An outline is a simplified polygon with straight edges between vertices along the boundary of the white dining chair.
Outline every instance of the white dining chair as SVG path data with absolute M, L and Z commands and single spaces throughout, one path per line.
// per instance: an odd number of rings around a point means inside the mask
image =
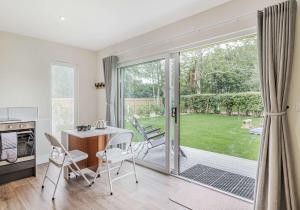
M 45 133 L 45 135 L 47 139 L 50 143 L 52 147 L 51 153 L 49 158 L 49 162 L 46 171 L 43 181 L 42 185 L 42 189 L 44 189 L 45 180 L 48 179 L 55 187 L 52 198 L 52 200 L 54 200 L 56 191 L 58 185 L 62 170 L 64 167 L 68 167 L 72 173 L 73 172 L 76 176 L 82 176 L 89 186 L 91 186 L 91 183 L 82 172 L 77 164 L 77 162 L 84 160 L 88 158 L 88 154 L 78 150 L 67 151 L 61 143 L 53 136 L 51 134 Z M 51 164 L 58 168 L 59 172 L 58 176 L 56 180 L 52 180 L 48 175 L 49 169 L 49 167 Z M 68 175 L 70 178 L 70 173 Z
M 129 175 L 134 175 L 135 177 L 136 183 L 138 183 L 138 181 L 135 164 L 134 154 L 132 146 L 133 133 L 131 132 L 126 132 L 115 135 L 108 142 L 104 151 L 100 151 L 96 153 L 96 156 L 100 159 L 102 159 L 102 163 L 106 165 L 106 169 L 101 171 L 100 166 L 101 165 L 99 165 L 94 178 L 93 183 L 95 183 L 97 176 L 98 178 L 100 174 L 106 173 L 108 174 L 108 178 L 110 190 L 110 194 L 113 195 L 113 191 L 112 184 L 113 182 L 125 177 Z M 125 174 L 121 175 L 119 175 L 120 170 L 123 163 L 123 162 L 127 160 L 129 160 L 132 162 L 133 170 Z M 117 175 L 118 175 L 116 178 L 112 179 L 111 176 L 111 171 L 115 169 L 118 169 Z M 112 164 L 117 164 L 120 163 L 120 165 L 111 168 Z

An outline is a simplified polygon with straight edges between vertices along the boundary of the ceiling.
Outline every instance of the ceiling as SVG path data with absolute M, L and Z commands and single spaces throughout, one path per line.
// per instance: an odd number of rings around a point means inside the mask
M 0 31 L 5 31 L 24 35 L 74 46 L 92 50 L 99 50 L 103 48 L 156 29 L 163 26 L 198 13 L 231 0 L 0 0 Z M 60 19 L 65 16 L 65 20 Z

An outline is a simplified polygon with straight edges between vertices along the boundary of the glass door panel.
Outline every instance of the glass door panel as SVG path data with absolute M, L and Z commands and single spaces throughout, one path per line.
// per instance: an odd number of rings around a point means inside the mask
M 166 162 L 167 158 L 166 144 L 167 140 L 166 135 L 166 110 L 166 59 L 162 59 L 119 68 L 121 81 L 121 103 L 122 123 L 123 127 L 132 130 L 134 133 L 134 148 L 137 162 L 141 163 L 150 167 L 160 169 L 166 171 L 167 166 Z
M 262 117 L 263 109 L 257 63 L 256 36 L 247 36 L 184 51 L 180 53 L 180 74 L 176 76 L 180 87 L 177 97 L 180 101 L 180 123 L 178 135 L 180 140 L 178 151 L 178 174 L 193 181 L 215 188 L 229 194 L 248 200 L 253 200 L 254 187 L 257 168 L 257 161 L 259 152 L 260 138 L 262 131 Z

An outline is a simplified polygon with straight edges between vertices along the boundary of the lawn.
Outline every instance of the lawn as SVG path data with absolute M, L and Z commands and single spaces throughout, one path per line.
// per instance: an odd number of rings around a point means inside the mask
M 244 119 L 252 119 L 253 126 L 260 126 L 263 118 L 250 117 L 232 116 L 209 114 L 187 114 L 185 115 L 181 115 L 180 140 L 181 145 L 204 150 L 253 160 L 257 160 L 258 156 L 260 141 L 260 136 L 249 134 L 248 129 L 240 128 Z M 138 119 L 144 125 L 151 125 L 164 129 L 164 117 L 157 117 L 153 118 Z M 126 123 L 126 127 L 132 129 L 130 125 Z

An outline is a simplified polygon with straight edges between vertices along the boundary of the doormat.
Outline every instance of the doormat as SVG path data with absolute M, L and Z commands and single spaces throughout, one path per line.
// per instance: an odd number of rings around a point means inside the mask
M 255 179 L 253 178 L 237 174 L 222 170 L 207 166 L 200 164 L 198 164 L 182 172 L 180 175 L 184 177 L 198 182 L 215 188 L 238 196 L 253 201 L 255 183 Z

